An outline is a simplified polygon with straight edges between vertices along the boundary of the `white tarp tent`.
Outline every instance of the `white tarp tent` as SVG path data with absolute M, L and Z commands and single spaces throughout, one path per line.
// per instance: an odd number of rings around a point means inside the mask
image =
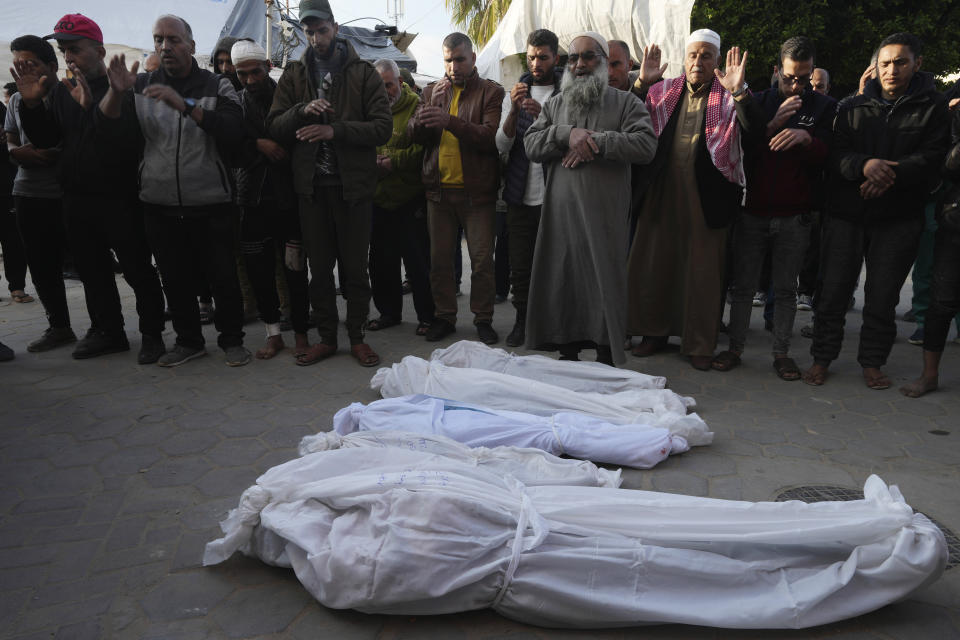
M 584 30 L 596 31 L 607 38 L 621 40 L 630 44 L 632 56 L 636 59 L 642 58 L 643 47 L 651 43 L 660 44 L 664 61 L 668 63 L 667 77 L 680 75 L 684 51 L 684 41 L 689 32 L 690 14 L 695 0 L 637 0 L 630 2 L 617 0 L 513 0 L 506 14 L 494 34 L 477 56 L 477 67 L 481 76 L 508 85 L 516 80 L 522 73 L 522 64 L 516 55 L 525 53 L 528 34 L 533 30 L 545 28 L 557 33 L 562 51 L 573 35 Z
M 142 59 L 144 52 L 153 51 L 151 27 L 158 16 L 165 14 L 173 14 L 184 18 L 191 26 L 196 44 L 196 54 L 201 65 L 205 64 L 237 0 L 167 0 L 160 2 L 148 0 L 85 0 L 78 2 L 64 0 L 49 0 L 45 2 L 0 2 L 0 80 L 5 83 L 12 80 L 9 70 L 12 60 L 9 44 L 17 36 L 31 34 L 42 37 L 51 33 L 58 20 L 66 14 L 79 12 L 93 20 L 100 26 L 109 57 L 118 53 L 126 54 L 129 65 L 135 59 Z M 61 58 L 61 76 L 64 70 Z

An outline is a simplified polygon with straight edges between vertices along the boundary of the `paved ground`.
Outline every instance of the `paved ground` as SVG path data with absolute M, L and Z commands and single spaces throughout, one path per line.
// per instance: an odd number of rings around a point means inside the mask
M 733 632 L 678 626 L 595 632 L 547 630 L 516 624 L 488 611 L 429 618 L 374 616 L 326 609 L 312 600 L 290 573 L 239 557 L 213 569 L 199 566 L 204 543 L 218 535 L 218 522 L 262 471 L 291 458 L 302 435 L 330 429 L 333 412 L 352 401 L 374 401 L 368 382 L 372 371 L 358 367 L 347 354 L 310 368 L 295 367 L 289 355 L 237 369 L 225 367 L 219 352 L 175 370 L 135 365 L 135 351 L 82 362 L 69 359 L 69 348 L 43 354 L 26 354 L 24 346 L 44 328 L 40 304 L 11 304 L 4 291 L 0 309 L 0 340 L 17 350 L 17 360 L 0 365 L 0 638 L 451 638 L 617 638 L 640 635 L 652 638 L 960 638 L 960 568 L 910 600 L 845 623 L 803 632 Z M 948 345 L 940 392 L 918 400 L 905 399 L 896 390 L 870 391 L 862 385 L 853 355 L 860 314 L 854 310 L 846 348 L 827 386 L 817 389 L 776 379 L 767 357 L 771 341 L 755 316 L 744 367 L 728 374 L 695 371 L 674 352 L 641 361 L 631 357 L 629 367 L 667 376 L 672 389 L 696 397 L 700 413 L 716 433 L 715 444 L 672 458 L 651 471 L 626 471 L 624 486 L 733 499 L 771 500 L 784 488 L 815 484 L 859 489 L 870 472 L 900 486 L 911 505 L 960 532 L 960 345 Z M 433 347 L 414 337 L 411 315 L 403 325 L 369 337 L 387 364 L 409 353 L 427 357 Z M 919 371 L 920 350 L 904 342 L 914 326 L 903 322 L 888 370 L 899 384 Z M 72 285 L 68 293 L 78 332 L 87 328 L 80 287 Z M 505 336 L 513 321 L 509 305 L 498 306 L 494 325 Z M 808 342 L 797 336 L 800 364 L 809 364 Z M 259 325 L 248 325 L 251 346 L 262 340 Z M 472 327 L 464 322 L 453 340 L 473 336 Z

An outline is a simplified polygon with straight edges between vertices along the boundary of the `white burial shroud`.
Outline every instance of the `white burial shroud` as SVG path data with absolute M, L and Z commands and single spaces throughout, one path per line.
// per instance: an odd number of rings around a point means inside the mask
M 643 423 L 619 425 L 581 414 L 566 412 L 547 417 L 518 412 L 498 410 L 422 395 L 414 395 L 380 400 L 366 405 L 354 403 L 338 411 L 334 418 L 334 432 L 344 435 L 360 431 L 390 432 L 394 431 L 445 436 L 472 447 L 518 446 L 540 449 L 556 455 L 564 454 L 580 459 L 645 469 L 651 468 L 672 454 L 682 453 L 689 450 L 686 438 L 675 433 L 694 433 L 702 439 L 707 430 L 706 426 L 696 414 L 681 416 L 674 414 L 655 415 L 647 414 Z
M 942 532 L 923 515 L 914 513 L 897 490 L 871 475 L 864 486 L 864 501 L 813 503 L 751 503 L 610 488 L 524 485 L 511 475 L 435 453 L 398 447 L 365 447 L 312 453 L 271 469 L 246 491 L 222 527 L 226 537 L 208 544 L 203 563 L 218 564 L 238 549 L 277 565 L 292 567 L 304 587 L 325 606 L 402 615 L 442 614 L 491 607 L 509 618 L 536 625 L 587 628 L 670 622 L 736 628 L 800 628 L 826 624 L 865 613 L 902 598 L 937 579 L 946 565 L 947 549 Z
M 574 412 L 588 415 L 616 424 L 642 423 L 650 414 L 663 415 L 668 413 L 683 416 L 694 403 L 692 398 L 681 396 L 667 389 L 644 389 L 609 393 L 603 381 L 594 381 L 595 391 L 577 391 L 532 379 L 482 369 L 450 367 L 438 361 L 427 361 L 414 356 L 405 356 L 400 362 L 378 370 L 371 380 L 371 387 L 385 398 L 422 394 L 503 410 L 524 412 L 547 417 L 562 412 Z M 712 440 L 712 433 L 706 431 L 701 437 L 684 435 L 691 446 L 708 445 Z
M 650 389 L 663 389 L 666 384 L 666 377 L 652 376 L 627 369 L 617 368 L 595 362 L 561 361 L 541 355 L 519 356 L 498 348 L 493 348 L 477 341 L 461 340 L 443 349 L 437 349 L 432 352 L 430 360 L 440 362 L 449 367 L 482 369 L 534 380 L 580 392 L 612 393 Z

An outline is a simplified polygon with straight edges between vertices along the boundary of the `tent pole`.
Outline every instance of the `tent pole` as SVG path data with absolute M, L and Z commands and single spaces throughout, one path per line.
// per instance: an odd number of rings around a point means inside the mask
M 266 7 L 266 49 L 268 60 L 272 62 L 272 20 L 271 18 L 272 0 L 264 0 Z

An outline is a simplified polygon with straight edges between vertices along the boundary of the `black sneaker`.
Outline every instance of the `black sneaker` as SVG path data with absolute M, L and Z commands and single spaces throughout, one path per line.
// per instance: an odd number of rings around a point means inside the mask
M 436 319 L 430 326 L 425 335 L 425 340 L 432 342 L 438 341 L 455 332 L 456 330 L 455 326 L 449 322 L 441 319 Z
M 172 349 L 168 351 L 157 360 L 157 365 L 165 367 L 175 367 L 197 358 L 207 355 L 205 348 L 191 348 L 177 343 Z
M 78 342 L 72 354 L 73 359 L 86 359 L 119 352 L 129 351 L 130 346 L 125 333 L 111 334 L 91 328 L 83 339 Z
M 1 342 L 0 343 L 0 362 L 10 361 L 15 358 L 15 354 L 13 350 L 9 347 Z
M 481 342 L 488 345 L 496 344 L 500 340 L 498 335 L 490 323 L 478 323 L 476 326 L 478 336 Z
M 52 327 L 45 330 L 40 338 L 28 344 L 27 349 L 28 352 L 42 352 L 50 350 L 60 346 L 76 342 L 77 340 L 76 336 L 70 327 L 54 328 Z
M 141 348 L 138 355 L 138 364 L 144 365 L 156 363 L 166 352 L 165 346 L 163 341 L 162 336 L 154 336 L 143 333 L 142 338 Z
M 525 328 L 524 324 L 520 322 L 516 322 L 510 333 L 506 339 L 506 345 L 512 347 L 518 347 L 523 345 L 525 341 Z
M 251 360 L 251 352 L 241 345 L 236 345 L 225 348 L 225 361 L 228 366 L 235 367 L 247 365 Z

